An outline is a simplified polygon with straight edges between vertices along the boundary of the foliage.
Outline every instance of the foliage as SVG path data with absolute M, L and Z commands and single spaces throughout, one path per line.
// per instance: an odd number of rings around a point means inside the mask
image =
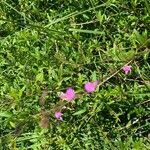
M 122 150 L 135 149 L 133 150 L 149 149 L 150 145 L 149 135 L 150 123 L 150 70 L 150 35 L 150 4 L 148 0 L 128 0 L 124 1 L 110 0 L 75 0 L 35 0 L 31 1 L 21 0 L 1 0 L 0 7 L 0 107 L 0 131 L 1 135 L 0 142 L 0 149 L 4 150 L 11 149 L 23 150 L 28 149 L 38 150 L 43 149 L 65 149 L 63 150 L 84 149 L 111 149 Z M 61 91 L 65 91 L 67 87 L 73 87 L 78 96 L 72 103 L 65 103 L 59 100 L 58 96 Z M 100 85 L 94 93 L 90 94 L 86 94 L 83 87 L 86 81 L 100 80 Z M 63 107 L 63 121 L 56 120 L 54 116 L 54 112 Z M 132 66 L 132 72 L 126 76 L 121 68 L 127 63 Z

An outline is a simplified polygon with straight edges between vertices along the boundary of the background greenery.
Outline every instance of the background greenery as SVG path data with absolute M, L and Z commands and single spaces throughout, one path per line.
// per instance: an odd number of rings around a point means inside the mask
M 0 131 L 1 135 L 0 142 L 0 149 L 5 150 L 22 150 L 26 149 L 41 150 L 57 150 L 79 150 L 98 150 L 102 149 L 107 150 L 126 150 L 130 149 L 139 150 L 143 150 L 150 149 L 150 91 L 150 7 L 150 2 L 146 0 L 56 0 L 1 0 L 0 5 Z M 78 98 L 71 104 L 60 102 L 58 96 L 59 92 L 64 91 L 69 86 L 73 87 L 78 94 Z M 83 84 L 87 81 L 96 80 L 100 79 L 100 86 L 92 95 L 84 94 Z M 63 116 L 64 122 L 59 122 L 54 117 L 54 112 L 62 107 L 63 104 Z M 126 76 L 121 69 L 126 62 L 132 65 L 132 73 Z

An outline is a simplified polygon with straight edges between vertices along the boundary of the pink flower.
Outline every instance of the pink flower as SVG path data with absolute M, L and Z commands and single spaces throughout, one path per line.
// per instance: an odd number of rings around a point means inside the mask
M 62 93 L 61 92 L 60 97 L 62 100 L 71 101 L 75 98 L 75 92 L 72 88 L 68 88 L 66 91 L 66 93 Z
M 63 120 L 62 117 L 63 114 L 60 112 L 55 112 L 55 117 L 57 120 L 61 120 L 62 121 Z
M 127 65 L 124 65 L 126 66 L 122 66 L 124 67 L 122 68 L 126 75 L 127 74 L 131 72 L 131 66 Z
M 95 91 L 99 83 L 99 81 L 95 81 L 93 82 L 87 82 L 84 86 L 84 88 L 87 93 L 91 93 Z

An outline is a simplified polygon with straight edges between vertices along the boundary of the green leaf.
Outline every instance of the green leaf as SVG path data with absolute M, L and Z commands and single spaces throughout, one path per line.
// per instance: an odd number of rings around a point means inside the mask
M 10 122 L 11 127 L 15 128 L 16 125 L 14 125 L 16 124 L 10 121 Z
M 96 16 L 99 22 L 102 23 L 103 21 L 103 19 L 104 21 L 106 17 L 107 16 L 101 13 L 103 12 L 99 11 Z
M 86 109 L 84 109 L 86 108 L 82 109 L 74 113 L 73 115 L 80 115 L 84 113 L 85 111 L 86 113 Z
M 24 86 L 23 88 L 19 90 L 18 94 L 19 100 L 21 98 L 24 91 L 26 87 Z
M 0 117 L 6 117 L 7 118 L 11 117 L 11 114 L 7 112 L 0 112 Z
M 37 74 L 36 77 L 36 83 L 38 81 L 42 82 L 44 77 L 43 74 L 43 72 L 41 72 Z
M 97 78 L 96 75 L 96 71 L 93 71 L 92 74 L 92 79 L 94 82 Z
M 132 125 L 131 120 L 126 124 L 126 128 L 130 127 Z

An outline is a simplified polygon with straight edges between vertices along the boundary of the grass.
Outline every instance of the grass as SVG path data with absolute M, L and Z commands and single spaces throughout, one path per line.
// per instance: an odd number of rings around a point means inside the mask
M 55 1 L 51 0 L 18 1 L 6 0 L 2 0 L 0 4 L 0 131 L 1 135 L 0 140 L 0 149 L 5 150 L 22 150 L 26 149 L 41 150 L 54 150 L 58 149 L 69 150 L 79 149 L 94 150 L 113 150 L 142 150 L 148 150 L 150 146 L 150 83 L 150 17 L 150 4 L 148 0 L 128 0 L 124 1 L 108 0 L 103 1 L 101 0 L 80 0 L 76 1 L 70 0 L 65 1 L 59 0 Z M 61 91 L 65 91 L 67 87 L 73 87 L 77 93 L 77 97 L 73 102 L 69 103 L 60 100 L 58 96 Z M 83 88 L 86 81 L 100 80 L 100 84 L 94 93 L 90 94 L 86 94 Z M 54 116 L 55 111 L 62 109 L 63 114 L 63 121 L 56 120 Z M 132 65 L 132 70 L 130 74 L 125 75 L 122 68 L 125 64 Z

